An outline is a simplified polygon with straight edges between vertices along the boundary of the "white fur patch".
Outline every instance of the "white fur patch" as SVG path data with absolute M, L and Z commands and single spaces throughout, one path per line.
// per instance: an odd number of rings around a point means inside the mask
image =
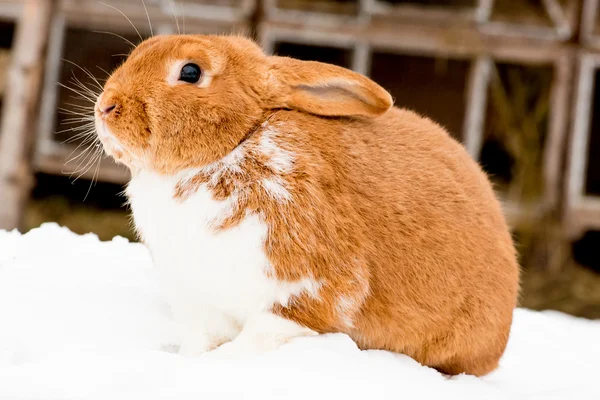
M 367 278 L 361 274 L 355 276 L 355 279 L 352 283 L 356 285 L 350 295 L 346 296 L 340 296 L 337 301 L 336 308 L 339 317 L 346 327 L 350 328 L 354 328 L 354 316 L 360 310 L 370 292 L 369 282 Z
M 283 306 L 288 306 L 293 299 L 303 293 L 307 293 L 312 299 L 318 299 L 318 296 L 322 283 L 311 278 L 305 278 L 292 283 L 281 283 L 279 294 L 277 297 L 277 302 Z
M 280 177 L 274 176 L 275 177 L 266 178 L 262 179 L 261 183 L 265 190 L 276 200 L 283 202 L 291 200 L 291 195 L 285 187 L 285 182 Z
M 337 311 L 342 321 L 346 326 L 350 328 L 354 326 L 353 320 L 353 316 L 357 309 L 358 308 L 355 300 L 350 297 L 346 296 L 341 296 L 338 300 L 336 307 L 336 311 Z
M 210 175 L 211 184 L 216 184 L 223 173 L 232 173 L 239 174 L 243 173 L 241 166 L 241 164 L 245 157 L 244 149 L 243 146 L 238 146 L 226 156 L 219 160 L 201 168 L 190 169 L 184 172 L 179 175 L 179 181 L 181 184 L 185 184 L 192 180 L 194 177 L 200 173 Z
M 214 232 L 214 221 L 222 220 L 230 214 L 237 201 L 235 195 L 224 201 L 215 201 L 205 185 L 200 186 L 193 194 L 183 200 L 174 198 L 175 187 L 179 182 L 192 178 L 197 171 L 186 172 L 174 177 L 163 176 L 145 171 L 133 177 L 126 191 L 128 195 L 135 222 L 152 254 L 176 320 L 182 328 L 185 352 L 196 353 L 209 350 L 215 343 L 233 339 L 251 316 L 267 311 L 274 304 L 288 305 L 292 298 L 305 292 L 316 299 L 321 284 L 308 277 L 297 282 L 283 283 L 271 277 L 272 268 L 265 253 L 264 246 L 268 228 L 263 219 L 255 214 L 250 214 L 237 225 L 227 230 Z M 239 152 L 233 152 L 222 160 L 202 169 L 219 175 L 224 169 L 237 170 L 244 155 L 240 148 Z M 290 194 L 278 186 L 277 180 L 267 184 L 269 192 L 285 200 Z
M 279 134 L 279 131 L 270 125 L 265 125 L 260 139 L 259 148 L 262 153 L 269 158 L 268 166 L 279 173 L 289 173 L 292 169 L 294 162 L 294 154 L 291 152 L 283 149 L 277 145 L 273 139 Z
M 232 151 L 220 160 L 219 160 L 204 167 L 201 170 L 206 173 L 215 175 L 215 174 L 219 175 L 226 172 L 243 173 L 240 166 L 243 161 L 245 157 L 245 150 L 243 146 L 238 146 Z

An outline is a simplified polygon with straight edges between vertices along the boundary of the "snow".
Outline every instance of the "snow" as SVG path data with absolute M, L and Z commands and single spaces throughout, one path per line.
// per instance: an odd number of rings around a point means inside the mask
M 143 246 L 119 237 L 103 243 L 93 234 L 77 235 L 55 224 L 46 224 L 25 234 L 0 231 L 0 400 L 129 399 L 303 399 L 308 398 L 349 399 L 600 399 L 600 385 L 597 381 L 600 361 L 600 321 L 590 321 L 555 312 L 537 312 L 517 308 L 508 347 L 499 369 L 483 378 L 461 375 L 448 379 L 434 370 L 423 366 L 406 356 L 380 351 L 360 351 L 346 335 L 336 334 L 297 339 L 274 352 L 253 358 L 230 360 L 182 357 L 177 354 L 178 335 L 162 297 L 149 254 Z

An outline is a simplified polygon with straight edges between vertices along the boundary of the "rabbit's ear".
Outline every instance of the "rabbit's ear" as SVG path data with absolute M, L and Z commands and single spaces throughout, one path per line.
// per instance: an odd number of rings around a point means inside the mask
M 302 61 L 285 57 L 270 56 L 270 63 L 268 87 L 269 97 L 269 108 L 289 108 L 324 116 L 344 116 L 351 117 L 356 116 L 372 118 L 382 115 L 392 107 L 393 99 L 387 91 L 368 78 L 344 68 L 328 64 L 311 61 Z

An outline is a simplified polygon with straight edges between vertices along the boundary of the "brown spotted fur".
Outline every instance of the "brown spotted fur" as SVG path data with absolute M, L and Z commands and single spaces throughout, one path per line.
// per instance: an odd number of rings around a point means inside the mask
M 506 345 L 517 297 L 519 274 L 514 247 L 501 210 L 487 177 L 461 146 L 438 125 L 410 111 L 392 108 L 390 95 L 367 78 L 338 67 L 264 55 L 254 43 L 241 37 L 196 36 L 157 36 L 141 44 L 107 82 L 102 104 L 116 103 L 116 110 L 104 120 L 129 155 L 112 154 L 133 169 L 150 168 L 162 174 L 173 174 L 186 168 L 207 166 L 242 145 L 245 154 L 240 171 L 226 170 L 215 179 L 205 172 L 178 186 L 174 195 L 182 201 L 201 185 L 208 185 L 215 199 L 226 199 L 235 190 L 240 199 L 232 215 L 214 227 L 217 231 L 237 225 L 248 212 L 259 213 L 270 228 L 265 247 L 277 280 L 293 281 L 309 276 L 324 283 L 317 299 L 302 294 L 287 307 L 274 307 L 274 312 L 320 332 L 347 332 L 363 349 L 384 349 L 407 354 L 419 362 L 450 374 L 467 373 L 481 376 L 495 369 Z M 190 58 L 204 68 L 218 71 L 210 87 L 203 89 L 190 85 L 167 86 L 164 77 L 169 59 Z M 260 138 L 268 128 L 280 132 L 273 139 L 278 147 L 295 155 L 291 171 L 274 170 L 260 149 Z M 272 197 L 258 182 L 263 178 L 278 176 L 292 196 L 288 202 Z

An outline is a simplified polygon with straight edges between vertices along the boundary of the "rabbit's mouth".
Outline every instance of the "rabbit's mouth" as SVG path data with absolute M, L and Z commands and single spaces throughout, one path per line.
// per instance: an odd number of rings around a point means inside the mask
M 101 142 L 105 153 L 110 156 L 118 162 L 120 162 L 126 165 L 130 165 L 133 159 L 131 155 L 119 141 L 106 125 L 106 123 L 100 118 L 96 117 L 95 122 L 97 136 Z

